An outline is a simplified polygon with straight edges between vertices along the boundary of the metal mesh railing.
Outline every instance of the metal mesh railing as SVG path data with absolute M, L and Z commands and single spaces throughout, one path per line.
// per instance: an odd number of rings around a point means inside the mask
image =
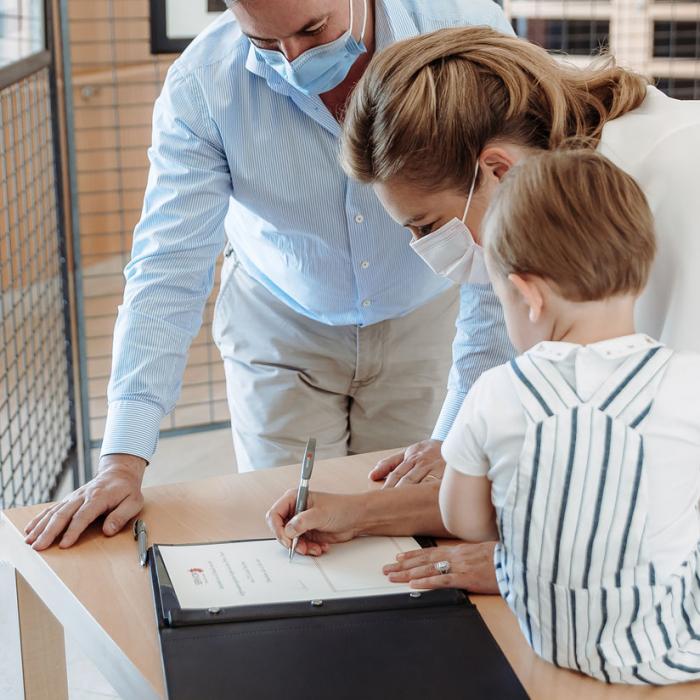
M 49 68 L 44 69 L 0 91 L 0 508 L 48 500 L 73 445 L 71 418 L 61 252 L 56 195 Z

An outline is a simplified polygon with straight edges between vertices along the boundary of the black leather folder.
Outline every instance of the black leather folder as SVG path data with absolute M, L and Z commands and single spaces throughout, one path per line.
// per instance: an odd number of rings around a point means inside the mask
M 401 593 L 371 597 L 196 610 L 181 609 L 157 544 L 148 551 L 167 693 L 169 700 L 394 700 L 522 699 L 528 697 L 477 611 L 464 592 L 452 589 L 407 594 Z

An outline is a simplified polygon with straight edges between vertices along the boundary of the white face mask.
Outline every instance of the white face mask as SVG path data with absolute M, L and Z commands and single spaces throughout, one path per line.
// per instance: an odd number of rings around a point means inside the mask
M 455 218 L 437 230 L 419 239 L 411 241 L 411 247 L 435 273 L 448 279 L 457 284 L 485 284 L 489 282 L 482 249 L 475 241 L 465 222 L 474 191 L 479 165 L 478 159 L 462 220 Z

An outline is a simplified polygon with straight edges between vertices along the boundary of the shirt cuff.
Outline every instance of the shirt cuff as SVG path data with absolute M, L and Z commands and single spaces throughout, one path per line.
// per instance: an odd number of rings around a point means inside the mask
M 455 390 L 449 390 L 446 397 L 432 435 L 432 439 L 444 442 L 460 410 L 466 396 L 467 392 Z
M 118 453 L 134 455 L 149 461 L 156 450 L 160 429 L 160 424 L 165 414 L 160 407 L 150 403 L 126 400 L 117 400 L 109 404 L 105 430 L 100 453 L 100 457 L 105 455 Z

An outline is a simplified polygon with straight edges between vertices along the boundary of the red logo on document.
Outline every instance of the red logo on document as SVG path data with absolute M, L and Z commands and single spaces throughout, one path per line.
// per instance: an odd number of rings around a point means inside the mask
M 203 585 L 208 583 L 205 573 L 204 569 L 195 567 L 188 570 L 192 577 L 195 585 Z

